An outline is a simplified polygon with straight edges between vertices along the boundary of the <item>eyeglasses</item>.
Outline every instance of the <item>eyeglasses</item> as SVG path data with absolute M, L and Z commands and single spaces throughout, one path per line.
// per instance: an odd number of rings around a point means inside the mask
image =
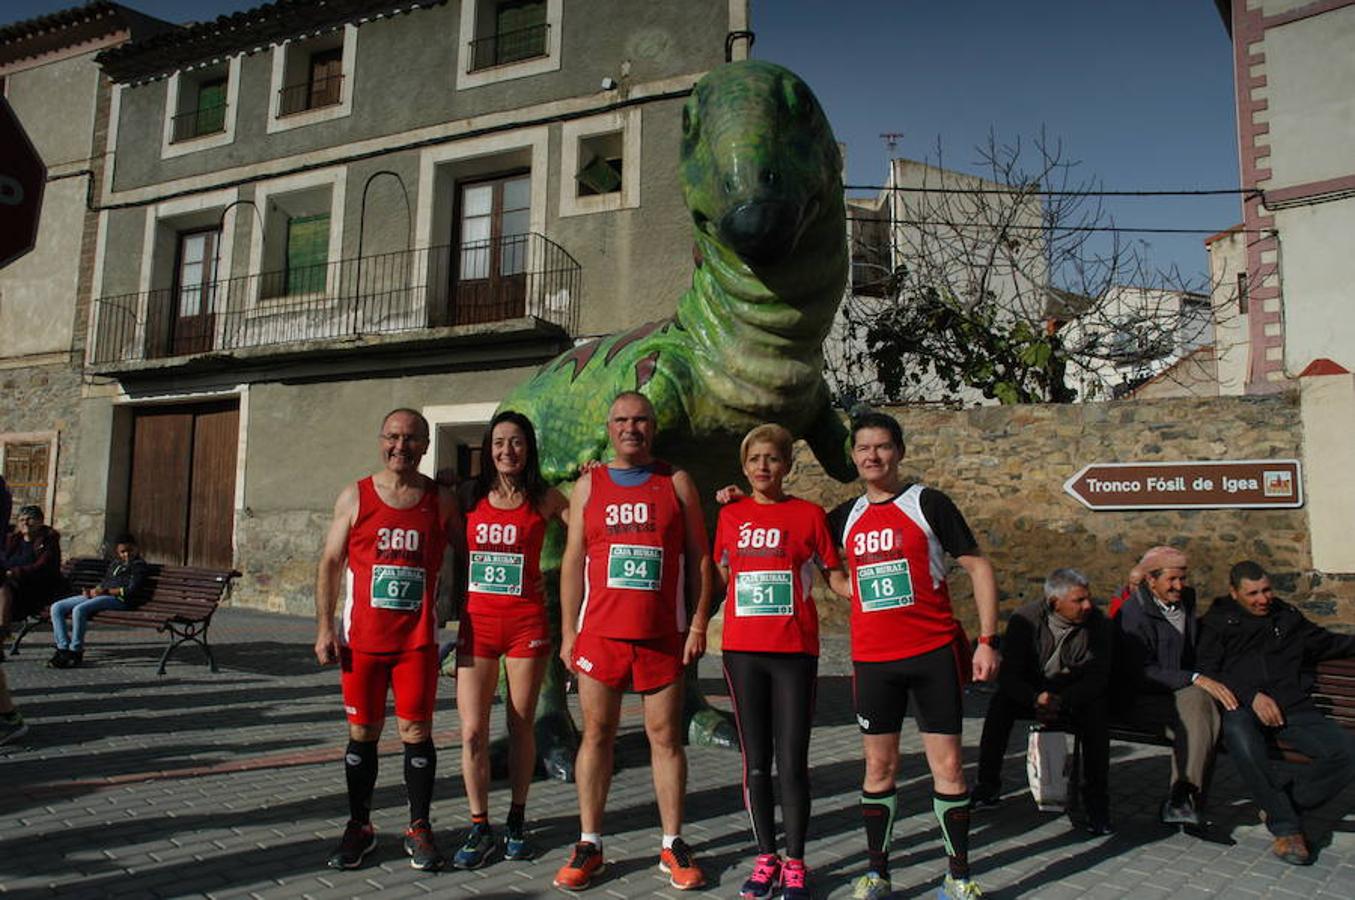
M 397 444 L 402 441 L 407 444 L 427 443 L 429 438 L 419 435 L 389 434 L 380 434 L 381 441 L 392 444 Z

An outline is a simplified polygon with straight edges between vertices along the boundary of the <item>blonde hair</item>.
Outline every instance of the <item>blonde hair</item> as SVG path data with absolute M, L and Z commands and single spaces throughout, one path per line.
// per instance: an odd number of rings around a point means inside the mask
M 789 467 L 792 462 L 792 452 L 794 439 L 788 430 L 779 424 L 767 423 L 756 427 L 749 431 L 742 441 L 740 447 L 740 459 L 741 465 L 745 464 L 752 446 L 759 443 L 769 443 L 776 447 Z

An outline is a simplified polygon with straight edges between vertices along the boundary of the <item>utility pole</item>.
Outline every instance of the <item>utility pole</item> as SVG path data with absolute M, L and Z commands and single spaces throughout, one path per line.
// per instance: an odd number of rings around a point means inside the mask
M 896 222 L 901 218 L 897 206 L 899 195 L 898 191 L 890 190 L 888 199 L 889 219 L 888 223 L 889 239 L 889 267 L 891 274 L 896 271 L 899 263 L 897 249 Z M 890 173 L 888 183 L 890 187 L 894 187 L 894 160 L 898 144 L 904 135 L 898 132 L 886 132 L 879 135 L 885 142 L 887 150 L 887 162 Z

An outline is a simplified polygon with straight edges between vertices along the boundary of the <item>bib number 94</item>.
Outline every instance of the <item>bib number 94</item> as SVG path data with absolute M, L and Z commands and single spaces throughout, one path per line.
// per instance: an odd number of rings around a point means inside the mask
M 631 590 L 657 591 L 660 587 L 662 573 L 663 549 L 657 547 L 615 544 L 610 547 L 607 571 L 607 587 Z

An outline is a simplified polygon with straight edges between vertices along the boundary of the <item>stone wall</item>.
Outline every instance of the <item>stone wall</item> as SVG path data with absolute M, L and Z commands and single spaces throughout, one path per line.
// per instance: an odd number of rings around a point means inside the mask
M 0 369 L 0 434 L 57 432 L 57 464 L 53 498 L 51 523 L 64 535 L 63 549 L 68 548 L 72 539 L 78 538 L 80 527 L 69 518 L 73 507 L 73 492 L 76 474 L 79 417 L 80 373 L 68 363 Z
M 1062 490 L 1064 481 L 1089 462 L 1302 458 L 1302 434 L 1297 393 L 1261 397 L 1197 398 L 983 408 L 959 411 L 908 408 L 889 410 L 903 425 L 907 447 L 904 474 L 947 492 L 964 513 L 997 572 L 1004 617 L 1019 604 L 1040 595 L 1043 578 L 1053 567 L 1076 566 L 1091 578 L 1094 596 L 1102 600 L 1116 591 L 1144 549 L 1160 542 L 1178 546 L 1191 555 L 1191 579 L 1203 602 L 1226 591 L 1227 570 L 1236 561 L 1250 557 L 1269 569 L 1281 595 L 1294 600 L 1317 622 L 1355 627 L 1355 576 L 1313 572 L 1305 510 L 1213 510 L 1092 512 Z M 826 477 L 801 444 L 789 490 L 830 507 L 859 493 L 859 485 L 841 485 Z M 976 623 L 967 578 L 957 566 L 950 579 L 957 610 L 971 633 Z M 845 602 L 829 599 L 820 601 L 826 629 L 837 630 L 845 620 Z

